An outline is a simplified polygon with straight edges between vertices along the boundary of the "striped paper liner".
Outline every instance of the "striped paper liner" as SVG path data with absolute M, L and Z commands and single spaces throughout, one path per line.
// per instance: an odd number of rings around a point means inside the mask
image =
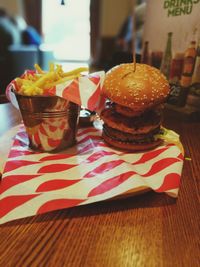
M 0 224 L 10 221 L 47 212 L 101 201 L 115 197 L 135 188 L 143 187 L 147 187 L 159 193 L 164 192 L 173 197 L 177 197 L 179 188 L 183 164 L 183 155 L 178 146 L 170 143 L 160 146 L 153 150 L 142 153 L 128 153 L 116 150 L 108 146 L 101 137 L 101 130 L 94 127 L 78 129 L 77 144 L 73 147 L 56 154 L 35 152 L 28 147 L 28 139 L 23 124 L 19 129 L 14 139 L 4 170 L 2 179 L 0 183 Z

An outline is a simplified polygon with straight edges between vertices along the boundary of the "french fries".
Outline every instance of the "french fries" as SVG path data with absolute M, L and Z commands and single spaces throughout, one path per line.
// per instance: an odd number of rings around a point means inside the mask
M 65 72 L 63 70 L 61 65 L 55 65 L 54 63 L 50 63 L 48 72 L 43 71 L 39 65 L 37 64 L 34 65 L 36 72 L 34 73 L 29 73 L 25 74 L 23 78 L 17 78 L 15 79 L 17 92 L 21 94 L 30 96 L 37 95 L 44 95 L 48 93 L 48 90 L 57 85 L 76 78 L 81 76 L 81 73 L 84 72 L 88 71 L 88 67 L 83 67 L 77 68 L 71 71 Z

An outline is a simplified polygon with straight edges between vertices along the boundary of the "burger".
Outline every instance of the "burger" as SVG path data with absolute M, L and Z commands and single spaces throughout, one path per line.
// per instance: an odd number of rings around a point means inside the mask
M 169 92 L 169 83 L 163 74 L 157 69 L 149 65 L 143 64 L 126 63 L 115 66 L 106 73 L 104 84 L 102 91 L 103 96 L 107 99 L 105 106 L 100 115 L 100 116 L 103 121 L 103 126 L 102 137 L 107 144 L 119 149 L 131 151 L 142 151 L 152 149 L 158 146 L 162 143 L 162 139 L 158 137 L 161 135 L 162 113 L 164 104 Z

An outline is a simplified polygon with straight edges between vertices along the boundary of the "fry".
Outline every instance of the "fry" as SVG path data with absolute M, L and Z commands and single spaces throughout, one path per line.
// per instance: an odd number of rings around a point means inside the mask
M 79 68 L 78 68 L 74 70 L 67 72 L 66 71 L 63 75 L 66 77 L 67 76 L 78 74 L 85 71 L 88 71 L 88 68 L 86 67 L 81 67 Z
M 42 76 L 35 82 L 35 86 L 42 87 L 45 83 L 46 81 L 51 80 L 49 81 L 54 81 L 56 76 L 56 73 L 52 72 L 48 72 L 50 73 L 47 73 Z
M 47 82 L 44 86 L 44 89 L 52 88 L 52 87 L 62 83 L 65 83 L 67 81 L 72 80 L 76 78 L 80 77 L 80 75 L 70 75 L 72 76 L 65 77 L 58 80 L 54 82 L 48 83 Z
M 38 64 L 35 64 L 34 66 L 38 73 L 43 74 L 44 72 L 40 67 Z
M 50 63 L 49 66 L 49 70 L 50 71 L 46 72 L 37 64 L 34 65 L 36 72 L 34 73 L 28 73 L 24 74 L 23 78 L 17 78 L 15 79 L 17 87 L 16 90 L 21 94 L 32 96 L 33 95 L 40 95 L 48 93 L 48 89 L 50 89 L 53 87 L 66 82 L 70 80 L 73 80 L 81 76 L 81 72 L 88 71 L 88 67 L 83 67 L 77 68 L 71 71 L 65 72 L 63 71 L 62 66 L 58 64 Z

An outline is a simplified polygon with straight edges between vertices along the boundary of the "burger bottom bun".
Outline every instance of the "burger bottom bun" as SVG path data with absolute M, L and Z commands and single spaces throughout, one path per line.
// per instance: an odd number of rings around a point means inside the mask
M 162 144 L 163 140 L 159 139 L 150 143 L 135 144 L 130 142 L 125 142 L 118 140 L 113 139 L 110 137 L 103 131 L 102 134 L 102 136 L 105 142 L 109 145 L 113 147 L 118 149 L 123 150 L 130 152 L 140 152 L 150 150 L 157 147 L 158 146 Z

